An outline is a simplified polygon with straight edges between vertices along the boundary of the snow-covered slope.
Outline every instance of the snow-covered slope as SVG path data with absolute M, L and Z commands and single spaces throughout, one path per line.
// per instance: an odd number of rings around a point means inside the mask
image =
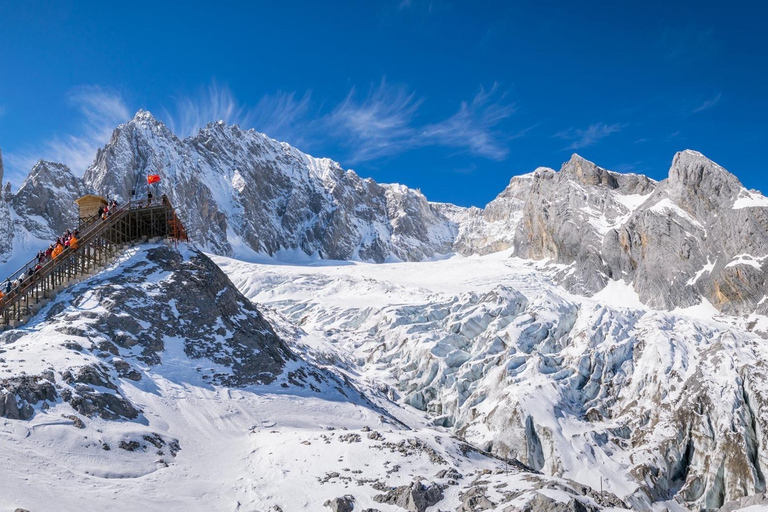
M 481 452 L 391 401 L 377 388 L 321 363 L 295 342 L 296 327 L 282 324 L 276 332 L 257 307 L 247 300 L 206 256 L 182 244 L 179 251 L 161 244 L 132 248 L 108 269 L 63 291 L 23 327 L 0 334 L 0 449 L 4 462 L 0 468 L 0 505 L 3 509 L 52 510 L 199 510 L 318 511 L 327 503 L 354 501 L 355 509 L 374 508 L 383 512 L 432 509 L 475 510 L 478 502 L 503 510 L 534 506 L 563 511 L 579 506 L 588 511 L 623 504 L 619 499 L 564 479 L 538 474 L 511 458 L 508 462 Z
M 614 287 L 613 293 L 589 300 L 569 293 L 551 282 L 544 263 L 534 264 L 502 253 L 485 257 L 455 258 L 437 262 L 389 264 L 255 265 L 222 258 L 216 260 L 246 295 L 272 309 L 266 314 L 276 325 L 301 325 L 297 343 L 321 360 L 330 361 L 363 381 L 386 387 L 391 399 L 422 411 L 430 421 L 481 447 L 501 455 L 511 455 L 544 474 L 565 477 L 598 489 L 601 483 L 635 509 L 649 509 L 652 503 L 678 504 L 690 509 L 717 508 L 727 501 L 765 491 L 764 471 L 768 460 L 768 398 L 765 387 L 768 351 L 762 338 L 747 332 L 744 319 L 716 316 L 716 309 L 694 308 L 671 313 L 618 305 L 639 303 L 631 287 Z

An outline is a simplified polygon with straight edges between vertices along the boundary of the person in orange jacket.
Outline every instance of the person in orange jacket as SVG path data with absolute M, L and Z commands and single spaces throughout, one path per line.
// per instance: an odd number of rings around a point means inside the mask
M 58 242 L 52 253 L 52 258 L 56 258 L 62 253 L 64 249 L 62 245 Z
M 78 240 L 74 237 L 76 236 L 72 235 L 69 241 L 69 248 L 73 250 L 76 250 L 78 247 Z

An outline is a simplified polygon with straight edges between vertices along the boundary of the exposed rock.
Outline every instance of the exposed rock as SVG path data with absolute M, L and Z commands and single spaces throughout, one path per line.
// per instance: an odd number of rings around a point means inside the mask
M 121 418 L 130 419 L 134 419 L 139 416 L 140 410 L 136 409 L 130 401 L 118 394 L 106 393 L 99 392 L 85 385 L 79 385 L 71 389 L 66 389 L 62 391 L 61 396 L 67 402 L 78 412 L 83 415 L 89 417 L 97 416 L 109 420 L 116 420 Z
M 85 423 L 78 417 L 74 415 L 62 415 L 64 418 L 72 420 L 73 424 L 76 428 L 83 429 L 85 428 Z M 109 449 L 108 447 L 105 449 Z
M 161 246 L 149 250 L 145 260 L 136 260 L 119 275 L 96 280 L 89 285 L 89 300 L 96 299 L 111 315 L 91 315 L 86 332 L 81 333 L 97 340 L 112 341 L 125 348 L 136 347 L 145 363 L 157 364 L 161 361 L 165 338 L 183 340 L 185 354 L 192 358 L 207 358 L 232 370 L 229 374 L 214 374 L 211 380 L 231 387 L 272 382 L 282 371 L 285 362 L 296 359 L 283 341 L 277 336 L 253 303 L 245 299 L 218 267 L 202 253 L 194 252 L 187 258 L 170 248 Z M 100 370 L 80 368 L 76 381 L 114 388 L 104 376 L 108 370 L 102 366 Z M 113 359 L 113 364 L 120 375 L 138 380 L 141 375 L 119 359 Z M 150 294 L 143 290 L 141 285 L 148 275 L 160 273 L 166 276 Z M 68 317 L 89 318 L 78 310 L 64 314 L 64 322 Z M 152 329 L 147 329 L 135 319 L 153 318 Z M 86 298 L 78 296 L 75 303 Z
M 11 419 L 20 419 L 19 409 L 17 404 L 15 395 L 12 393 L 3 393 L 0 397 L 0 416 L 5 417 Z
M 576 155 L 563 165 L 560 172 L 544 168 L 537 169 L 532 175 L 521 217 L 514 238 L 515 255 L 536 260 L 550 258 L 557 263 L 575 265 L 577 271 L 563 274 L 562 283 L 575 292 L 590 294 L 600 290 L 605 286 L 612 273 L 602 262 L 600 251 L 605 233 L 615 225 L 620 225 L 625 217 L 633 211 L 629 206 L 652 192 L 657 184 L 651 180 L 641 175 L 623 175 L 605 170 Z
M 118 447 L 121 449 L 128 451 L 134 451 L 140 447 L 140 443 L 138 441 L 132 440 L 127 441 L 123 440 L 122 439 L 119 443 Z
M 486 488 L 482 486 L 476 485 L 465 492 L 460 493 L 459 497 L 461 501 L 461 505 L 456 510 L 456 512 L 477 512 L 494 508 L 497 505 L 486 496 Z
M 504 512 L 599 512 L 600 508 L 570 496 L 565 502 L 542 493 L 536 492 L 533 498 L 523 506 L 511 505 L 503 509 Z
M 325 502 L 324 506 L 328 508 L 333 512 L 352 512 L 354 507 L 355 500 L 353 496 L 349 495 L 345 495 L 345 496 L 332 499 Z
M 0 380 L 0 388 L 7 391 L 0 396 L 0 417 L 5 417 L 11 419 L 21 419 L 26 420 L 31 419 L 34 414 L 33 406 L 41 402 L 55 402 L 59 397 L 53 384 L 54 378 L 52 372 L 44 372 L 38 376 L 31 376 L 25 375 Z
M 425 486 L 420 480 L 416 480 L 409 485 L 402 486 L 391 489 L 385 494 L 377 495 L 373 498 L 377 502 L 386 504 L 395 505 L 410 512 L 423 512 L 443 499 L 443 488 L 436 484 Z

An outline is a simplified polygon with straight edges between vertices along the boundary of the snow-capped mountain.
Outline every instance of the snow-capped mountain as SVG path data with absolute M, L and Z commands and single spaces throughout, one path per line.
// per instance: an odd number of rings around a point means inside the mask
M 32 258 L 38 250 L 46 248 L 53 240 L 67 229 L 77 226 L 78 214 L 74 200 L 83 195 L 86 189 L 81 179 L 75 177 L 65 165 L 40 159 L 34 166 L 18 190 L 13 194 L 9 182 L 5 188 L 0 204 L 0 234 L 6 242 L 0 246 L 0 262 L 6 274 L 13 271 Z M 2 164 L 0 160 L 0 180 L 2 180 Z
M 127 200 L 133 189 L 143 199 L 146 174 L 160 174 L 195 240 L 217 254 L 247 257 L 254 252 L 272 255 L 281 251 L 337 259 L 417 261 L 452 252 L 463 254 L 487 254 L 514 247 L 517 257 L 550 260 L 561 267 L 558 278 L 571 291 L 592 295 L 616 279 L 632 284 L 643 302 L 666 310 L 698 304 L 703 298 L 725 312 L 747 314 L 767 308 L 762 265 L 768 250 L 768 201 L 759 193 L 747 191 L 732 174 L 697 152 L 685 151 L 675 155 L 668 178 L 658 183 L 642 175 L 614 173 L 574 155 L 558 172 L 545 168 L 512 179 L 508 187 L 482 210 L 429 202 L 420 192 L 398 185 L 380 185 L 327 159 L 317 159 L 259 133 L 213 122 L 193 137 L 181 140 L 147 112 L 140 111 L 133 120 L 119 127 L 83 177 L 86 187 Z
M 220 254 L 247 256 L 254 252 L 272 254 L 282 250 L 316 254 L 323 258 L 383 261 L 389 258 L 416 260 L 451 251 L 455 228 L 419 192 L 397 185 L 380 185 L 370 179 L 362 179 L 353 171 L 346 171 L 330 159 L 317 159 L 259 133 L 219 122 L 210 124 L 193 137 L 181 140 L 147 112 L 140 111 L 134 119 L 116 129 L 108 145 L 97 153 L 95 162 L 85 173 L 84 182 L 101 193 L 128 200 L 133 189 L 142 200 L 146 197 L 146 174 L 159 174 L 164 184 L 162 189 L 179 209 L 190 234 L 200 245 Z

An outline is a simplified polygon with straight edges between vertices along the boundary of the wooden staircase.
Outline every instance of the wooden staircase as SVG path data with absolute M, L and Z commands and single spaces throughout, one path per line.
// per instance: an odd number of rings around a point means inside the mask
M 94 274 L 111 262 L 129 246 L 136 243 L 153 242 L 168 239 L 175 241 L 189 241 L 186 232 L 174 209 L 166 199 L 160 203 L 150 205 L 129 203 L 116 210 L 105 220 L 95 217 L 81 224 L 76 249 L 67 248 L 57 258 L 48 260 L 30 276 L 26 275 L 29 269 L 34 269 L 38 262 L 35 258 L 10 275 L 9 282 L 24 274 L 25 278 L 22 284 L 13 289 L 0 300 L 0 329 L 21 325 L 66 287 L 79 282 L 85 277 Z M 4 288 L 7 281 L 3 281 Z

